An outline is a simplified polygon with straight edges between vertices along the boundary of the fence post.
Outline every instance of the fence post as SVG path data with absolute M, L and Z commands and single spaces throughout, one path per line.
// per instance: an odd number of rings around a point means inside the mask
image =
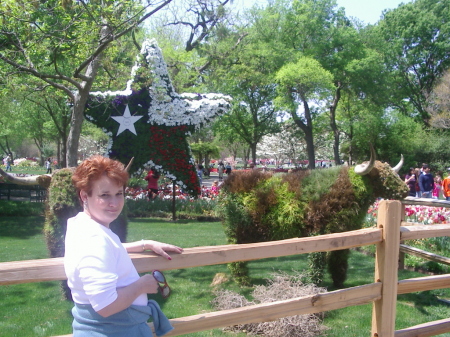
M 401 270 L 405 269 L 405 253 L 401 251 L 399 253 L 399 260 L 398 269 Z M 401 221 L 405 221 L 405 206 L 402 202 L 401 217 Z M 402 244 L 405 242 L 401 241 L 400 244 Z
M 378 211 L 377 226 L 383 229 L 383 242 L 376 244 L 375 273 L 375 282 L 382 282 L 382 295 L 380 300 L 374 301 L 373 305 L 372 322 L 372 337 L 393 337 L 395 330 L 396 302 L 397 298 L 398 276 L 398 265 L 400 232 L 400 228 L 402 205 L 400 201 L 388 200 L 384 200 L 380 202 Z

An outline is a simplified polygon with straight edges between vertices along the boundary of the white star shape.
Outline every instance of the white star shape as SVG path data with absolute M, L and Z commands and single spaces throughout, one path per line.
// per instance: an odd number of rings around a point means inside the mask
M 111 116 L 112 118 L 120 124 L 117 134 L 117 136 L 127 129 L 131 132 L 137 135 L 134 124 L 136 122 L 141 118 L 144 116 L 131 116 L 129 108 L 127 103 L 123 116 Z

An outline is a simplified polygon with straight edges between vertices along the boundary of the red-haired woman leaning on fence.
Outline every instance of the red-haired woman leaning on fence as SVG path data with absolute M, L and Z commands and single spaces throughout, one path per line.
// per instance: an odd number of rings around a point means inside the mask
M 153 336 L 146 322 L 153 315 L 157 336 L 162 335 L 173 329 L 155 301 L 147 299 L 147 294 L 162 291 L 163 296 L 168 296 L 170 290 L 165 282 L 164 277 L 159 271 L 139 276 L 130 258 L 128 253 L 150 250 L 170 260 L 171 259 L 167 252 L 182 253 L 182 248 L 176 246 L 148 240 L 122 244 L 117 235 L 110 230 L 109 226 L 120 214 L 124 205 L 124 189 L 128 180 L 128 173 L 120 162 L 100 156 L 92 156 L 75 169 L 72 180 L 84 210 L 68 220 L 65 247 L 64 267 L 75 304 L 73 311 L 73 336 L 130 336 Z

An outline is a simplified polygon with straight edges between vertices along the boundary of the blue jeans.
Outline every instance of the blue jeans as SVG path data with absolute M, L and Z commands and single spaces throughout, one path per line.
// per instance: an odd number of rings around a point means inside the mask
M 450 196 L 448 197 L 446 197 L 446 201 L 450 201 Z
M 420 197 L 425 198 L 432 198 L 432 191 L 427 191 L 429 192 L 422 192 L 422 196 Z

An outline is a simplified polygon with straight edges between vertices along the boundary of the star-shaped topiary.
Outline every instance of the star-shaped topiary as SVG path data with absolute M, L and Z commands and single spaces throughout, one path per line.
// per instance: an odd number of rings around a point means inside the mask
M 173 87 L 160 49 L 155 40 L 148 40 L 144 42 L 136 64 L 132 69 L 131 78 L 128 82 L 126 90 L 115 92 L 101 92 L 91 93 L 85 111 L 85 117 L 96 125 L 102 128 L 110 137 L 107 155 L 126 164 L 134 156 L 134 161 L 130 169 L 130 173 L 138 172 L 149 167 L 153 167 L 180 186 L 186 192 L 194 196 L 200 193 L 199 181 L 196 172 L 195 163 L 187 139 L 191 132 L 207 124 L 217 116 L 226 112 L 230 107 L 230 97 L 219 94 L 177 94 Z

